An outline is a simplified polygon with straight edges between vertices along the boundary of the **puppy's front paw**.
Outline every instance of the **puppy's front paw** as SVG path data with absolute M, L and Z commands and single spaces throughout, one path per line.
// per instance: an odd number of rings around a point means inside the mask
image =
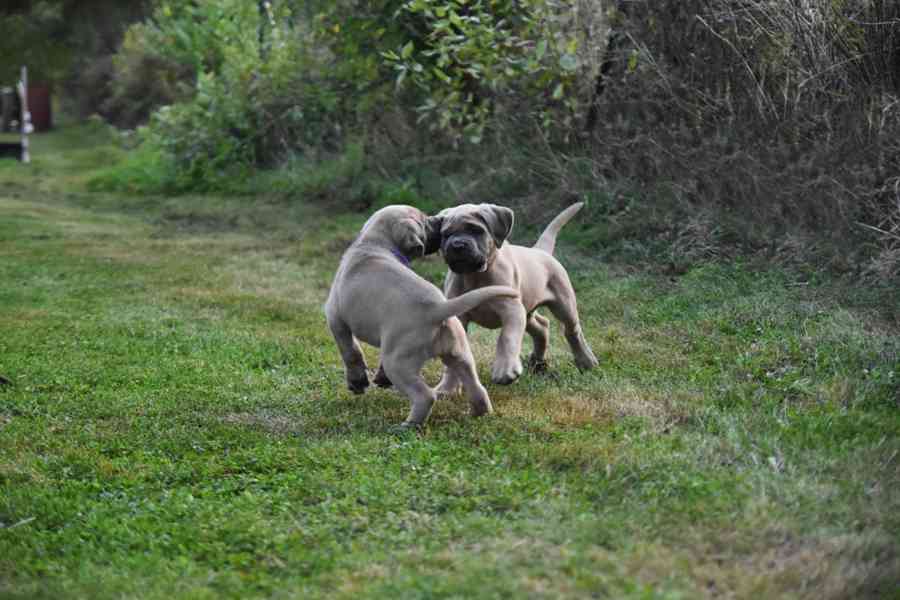
M 586 371 L 598 366 L 599 362 L 592 352 L 588 351 L 587 353 L 576 355 L 575 360 L 576 366 L 582 371 Z
M 364 374 L 358 377 L 352 378 L 348 377 L 347 382 L 348 389 L 355 394 L 363 394 L 369 385 L 368 375 Z
M 389 433 L 398 437 L 415 436 L 423 431 L 423 425 L 414 423 L 405 420 L 404 422 L 389 428 Z
M 502 363 L 495 364 L 492 370 L 492 381 L 497 384 L 506 385 L 511 384 L 519 378 L 523 372 L 523 367 L 521 361 L 517 358 L 508 364 Z

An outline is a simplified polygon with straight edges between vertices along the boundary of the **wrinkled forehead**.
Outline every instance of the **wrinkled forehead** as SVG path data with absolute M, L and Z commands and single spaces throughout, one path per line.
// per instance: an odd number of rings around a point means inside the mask
M 441 213 L 442 220 L 441 229 L 441 234 L 452 233 L 461 229 L 469 225 L 477 225 L 483 227 L 485 223 L 480 214 L 480 210 L 478 206 L 473 204 L 467 204 L 451 208 Z

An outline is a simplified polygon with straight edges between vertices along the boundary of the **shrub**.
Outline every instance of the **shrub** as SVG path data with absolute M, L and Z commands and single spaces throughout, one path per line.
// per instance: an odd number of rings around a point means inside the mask
M 21 66 L 28 66 L 29 81 L 36 84 L 54 84 L 61 80 L 71 61 L 71 57 L 65 41 L 59 38 L 64 30 L 62 7 L 53 2 L 39 1 L 31 4 L 24 12 L 18 13 L 6 14 L 6 10 L 0 10 L 0 56 L 4 57 L 0 65 L 0 85 L 12 85 L 19 80 Z
M 581 116 L 590 94 L 584 94 L 584 83 L 596 66 L 595 56 L 604 26 L 600 2 L 547 1 L 471 3 L 466 0 L 409 0 L 397 11 L 414 33 L 402 46 L 383 53 L 396 72 L 398 86 L 409 81 L 419 89 L 422 97 L 416 109 L 432 128 L 479 144 L 496 114 L 511 110 L 537 122 L 545 132 L 561 133 L 566 139 Z
M 121 46 L 115 55 L 107 59 L 109 66 L 109 84 L 100 89 L 106 90 L 107 96 L 98 102 L 98 112 L 119 127 L 130 128 L 146 123 L 154 110 L 191 97 L 196 80 L 196 70 L 186 61 L 178 58 L 163 50 L 167 41 L 164 35 L 149 24 L 137 24 L 126 30 Z
M 130 28 L 115 59 L 114 95 L 104 104 L 108 114 L 117 114 L 121 122 L 137 123 L 154 110 L 147 126 L 140 129 L 139 135 L 143 148 L 136 158 L 123 166 L 120 173 L 103 177 L 96 185 L 106 186 L 126 182 L 125 187 L 139 187 L 148 191 L 172 191 L 217 189 L 246 175 L 255 158 L 252 93 L 259 65 L 259 50 L 256 34 L 259 17 L 256 6 L 234 0 L 203 3 L 163 4 L 155 10 L 151 19 Z M 128 173 L 136 175 L 134 181 L 128 181 Z

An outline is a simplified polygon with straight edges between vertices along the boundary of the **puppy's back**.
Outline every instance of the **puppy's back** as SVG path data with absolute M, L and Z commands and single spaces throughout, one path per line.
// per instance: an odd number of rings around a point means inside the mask
M 422 322 L 432 320 L 429 316 L 437 307 L 445 302 L 443 295 L 434 285 L 423 279 L 389 253 L 367 250 L 355 251 L 351 248 L 345 256 L 336 275 L 329 301 L 332 312 L 337 313 L 358 338 L 371 345 L 380 347 L 386 328 L 420 327 Z

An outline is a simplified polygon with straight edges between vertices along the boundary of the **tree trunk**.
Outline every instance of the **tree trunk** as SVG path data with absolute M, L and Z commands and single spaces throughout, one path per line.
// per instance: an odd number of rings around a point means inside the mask
M 606 80 L 615 60 L 615 54 L 619 41 L 619 35 L 611 27 L 607 36 L 607 42 L 602 63 L 595 79 L 594 88 L 585 124 L 584 131 L 585 135 L 590 135 L 593 131 L 599 117 L 599 101 L 606 88 Z

